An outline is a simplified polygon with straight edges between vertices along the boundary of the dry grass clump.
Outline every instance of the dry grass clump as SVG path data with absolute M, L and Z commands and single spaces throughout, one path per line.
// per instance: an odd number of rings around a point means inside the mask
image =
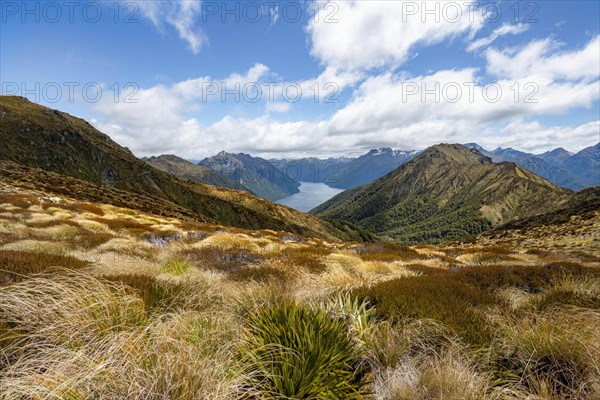
M 39 277 L 0 290 L 0 344 L 3 357 L 0 366 L 0 399 L 29 398 L 52 398 L 71 399 L 94 398 L 127 399 L 180 399 L 203 398 L 226 399 L 235 398 L 240 386 L 238 377 L 234 372 L 238 326 L 236 315 L 222 311 L 215 313 L 182 312 L 169 315 L 164 309 L 151 319 L 146 312 L 143 301 L 133 289 L 118 282 L 110 282 L 80 274 L 72 274 L 68 277 L 54 276 Z M 129 281 L 139 285 L 140 277 L 130 277 Z
M 78 269 L 86 267 L 89 263 L 69 255 L 65 254 L 45 253 L 7 250 L 0 250 L 0 286 L 11 283 L 20 282 L 32 275 L 44 272 L 55 267 L 60 267 L 68 269 Z
M 256 264 L 265 259 L 264 256 L 249 251 L 244 248 L 232 248 L 222 249 L 218 247 L 206 246 L 200 247 L 188 247 L 179 251 L 177 255 L 190 261 L 193 265 L 202 270 L 212 270 L 229 273 L 235 272 L 243 268 Z
M 282 282 L 291 279 L 290 274 L 280 267 L 275 266 L 272 264 L 268 265 L 252 266 L 240 269 L 229 275 L 229 278 L 234 281 L 241 282 L 248 282 L 252 281 L 259 282 L 277 281 Z
M 482 369 L 475 355 L 471 353 L 449 329 L 433 320 L 422 319 L 393 324 L 386 321 L 377 324 L 369 331 L 366 342 L 368 359 L 372 366 L 374 378 L 374 398 L 383 400 L 408 399 L 483 399 L 490 390 L 492 376 Z
M 137 230 L 142 233 L 151 230 L 151 225 L 141 223 L 131 218 L 109 218 L 95 217 L 90 220 L 97 222 L 106 226 L 110 229 L 114 231 L 118 232 L 122 230 Z
M 497 347 L 504 358 L 504 362 L 514 371 L 519 371 L 520 385 L 531 392 L 547 391 L 554 395 L 573 399 L 596 398 L 600 395 L 598 380 L 600 373 L 600 345 L 598 341 L 600 334 L 600 313 L 586 309 L 568 308 L 566 309 L 555 309 L 542 313 L 533 313 L 521 318 L 507 318 L 498 324 L 498 332 Z
M 86 343 L 90 337 L 102 337 L 112 332 L 124 331 L 143 325 L 146 321 L 143 301 L 130 289 L 123 285 L 106 283 L 87 275 L 65 271 L 65 274 L 49 276 L 34 277 L 23 282 L 7 286 L 0 290 L 0 319 L 18 330 L 34 336 L 43 335 L 46 340 L 58 345 L 74 345 Z

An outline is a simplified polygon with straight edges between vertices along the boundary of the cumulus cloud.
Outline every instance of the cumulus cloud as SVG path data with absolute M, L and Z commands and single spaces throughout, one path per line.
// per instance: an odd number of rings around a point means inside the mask
M 479 30 L 483 23 L 483 16 L 466 2 L 447 2 L 443 1 L 427 2 L 401 1 L 369 1 L 352 0 L 347 1 L 327 3 L 310 22 L 307 28 L 311 41 L 311 54 L 323 64 L 337 69 L 354 71 L 385 67 L 394 68 L 402 64 L 409 58 L 416 45 L 433 45 L 463 34 L 473 34 Z
M 597 79 L 600 73 L 600 34 L 588 42 L 586 46 L 578 50 L 560 51 L 561 44 L 552 38 L 533 41 L 518 49 L 513 48 L 500 50 L 490 48 L 486 53 L 488 72 L 498 77 L 504 77 L 518 79 L 529 77 L 539 77 L 543 79 L 563 79 L 574 80 L 588 78 Z
M 202 12 L 201 5 L 201 0 L 182 0 L 160 1 L 149 1 L 145 0 L 136 2 L 142 15 L 153 23 L 156 28 L 163 32 L 166 24 L 172 27 L 178 32 L 180 38 L 188 43 L 190 49 L 194 54 L 198 54 L 206 43 L 208 43 L 208 39 L 203 30 L 199 27 L 198 20 Z

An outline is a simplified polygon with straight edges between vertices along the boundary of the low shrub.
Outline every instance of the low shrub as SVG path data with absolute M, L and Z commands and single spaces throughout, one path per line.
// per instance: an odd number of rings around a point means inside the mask
M 0 204 L 10 204 L 14 206 L 19 208 L 26 209 L 35 204 L 38 204 L 39 202 L 38 198 L 30 195 L 22 194 L 0 193 Z
M 308 272 L 317 274 L 325 271 L 327 267 L 323 260 L 323 256 L 330 254 L 331 250 L 327 249 L 327 251 L 320 251 L 316 249 L 306 248 L 301 248 L 297 249 L 286 249 L 277 257 L 283 260 L 292 267 L 299 267 L 308 271 Z
M 79 213 L 89 213 L 94 214 L 100 216 L 104 216 L 104 210 L 100 207 L 94 204 L 78 202 L 72 203 L 44 203 L 43 207 L 44 209 L 53 208 L 58 208 Z
M 356 290 L 355 295 L 371 302 L 375 305 L 380 318 L 389 320 L 414 319 L 426 318 L 435 320 L 445 324 L 470 343 L 477 345 L 488 345 L 491 341 L 491 335 L 485 317 L 474 308 L 496 304 L 496 298 L 485 290 L 470 286 L 447 275 L 431 275 L 405 279 L 401 278 L 379 283 L 369 288 L 363 288 Z
M 396 245 L 391 243 L 364 243 L 355 248 L 356 253 L 365 261 L 381 261 L 385 262 L 429 259 L 429 256 L 422 254 L 415 250 L 405 246 Z

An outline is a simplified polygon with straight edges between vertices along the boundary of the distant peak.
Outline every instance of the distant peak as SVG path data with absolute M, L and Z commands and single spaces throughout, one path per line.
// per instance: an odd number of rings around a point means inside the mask
M 378 148 L 376 149 L 372 149 L 366 154 L 371 155 L 391 154 L 392 154 L 394 151 L 390 148 Z
M 483 152 L 488 151 L 480 145 L 474 142 L 470 142 L 472 143 L 466 143 L 464 146 L 470 149 L 475 149 L 481 152 Z
M 419 157 L 425 157 L 434 155 L 438 156 L 440 155 L 455 162 L 462 164 L 485 164 L 492 163 L 492 161 L 489 157 L 485 156 L 475 149 L 471 149 L 461 144 L 439 144 L 426 149 Z

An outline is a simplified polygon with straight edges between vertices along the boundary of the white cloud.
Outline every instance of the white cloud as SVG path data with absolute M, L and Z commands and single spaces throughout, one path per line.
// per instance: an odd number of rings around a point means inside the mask
M 589 107 L 599 100 L 600 38 L 596 36 L 580 49 L 566 50 L 552 38 L 533 41 L 520 47 L 507 49 L 490 48 L 484 53 L 487 73 L 497 80 L 488 92 L 482 91 L 484 72 L 475 67 L 437 71 L 419 76 L 411 76 L 407 71 L 394 72 L 418 45 L 427 45 L 478 31 L 478 22 L 453 25 L 430 24 L 412 31 L 403 32 L 391 2 L 375 2 L 376 6 L 364 6 L 373 2 L 350 1 L 339 4 L 342 10 L 355 12 L 346 21 L 343 13 L 337 16 L 341 26 L 323 28 L 312 23 L 307 30 L 312 39 L 312 52 L 325 64 L 322 73 L 314 79 L 298 82 L 304 94 L 312 93 L 310 88 L 317 82 L 323 90 L 325 83 L 334 82 L 341 88 L 354 88 L 351 98 L 332 115 L 312 120 L 280 122 L 276 117 L 292 108 L 280 96 L 273 102 L 264 102 L 264 115 L 253 118 L 238 118 L 228 115 L 211 124 L 204 124 L 188 114 L 193 111 L 200 115 L 206 106 L 201 95 L 207 83 L 225 84 L 229 87 L 239 84 L 277 80 L 286 83 L 265 65 L 258 63 L 244 73 L 234 73 L 224 78 L 201 77 L 180 82 L 170 86 L 159 85 L 139 91 L 139 104 L 101 102 L 94 108 L 103 121 L 95 124 L 139 155 L 171 153 L 194 159 L 214 154 L 221 150 L 249 152 L 256 155 L 290 157 L 309 154 L 322 156 L 360 153 L 370 148 L 384 146 L 407 149 L 420 149 L 439 142 L 476 142 L 489 147 L 511 147 L 532 151 L 543 151 L 560 145 L 575 151 L 598 142 L 599 121 L 592 121 L 576 126 L 543 126 L 536 117 L 566 113 L 581 107 Z M 487 46 L 500 36 L 514 33 L 525 28 L 512 25 L 496 29 L 490 37 L 479 39 L 477 47 Z M 371 67 L 386 67 L 387 71 L 373 75 Z M 497 100 L 485 97 L 495 97 L 495 88 L 500 88 L 501 94 Z M 425 95 L 424 89 L 435 91 Z M 212 98 L 221 99 L 217 92 Z
M 208 39 L 206 35 L 200 27 L 197 20 L 201 16 L 202 8 L 202 4 L 201 0 L 190 0 L 150 1 L 144 0 L 136 2 L 142 15 L 151 21 L 160 32 L 164 31 L 164 25 L 169 25 L 176 29 L 180 38 L 187 42 L 191 50 L 194 54 L 198 54 L 206 43 L 208 43 Z
M 490 36 L 476 40 L 468 46 L 467 50 L 471 52 L 476 50 L 482 47 L 486 47 L 492 43 L 497 39 L 502 36 L 507 35 L 514 35 L 522 33 L 528 30 L 528 25 L 522 24 L 517 24 L 513 25 L 505 24 L 500 27 L 494 30 Z
M 433 45 L 463 34 L 473 34 L 481 28 L 483 22 L 481 13 L 476 11 L 469 3 L 440 1 L 430 2 L 398 1 L 370 1 L 351 0 L 329 3 L 320 10 L 307 26 L 307 30 L 311 38 L 311 54 L 325 65 L 336 69 L 353 71 L 384 67 L 394 68 L 400 65 L 409 58 L 416 45 Z M 435 10 L 428 15 L 427 10 Z
M 496 76 L 505 78 L 520 79 L 531 77 L 536 77 L 553 80 L 562 79 L 574 80 L 588 78 L 597 79 L 600 74 L 600 36 L 595 36 L 583 49 L 559 52 L 561 44 L 550 38 L 534 41 L 519 49 L 507 49 L 503 50 L 489 49 L 486 53 L 488 72 Z

